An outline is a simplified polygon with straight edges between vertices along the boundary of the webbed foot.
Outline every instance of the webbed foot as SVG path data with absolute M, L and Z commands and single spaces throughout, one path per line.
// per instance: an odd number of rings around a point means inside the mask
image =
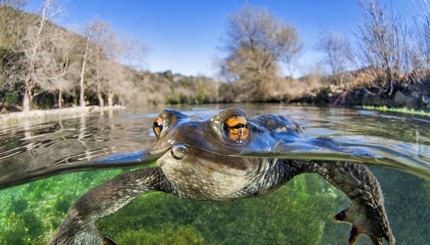
M 64 221 L 55 237 L 50 243 L 51 245 L 74 244 L 83 244 L 106 245 L 114 245 L 117 244 L 110 239 L 106 237 L 102 236 L 95 225 L 95 222 L 91 221 L 82 220 L 75 216 L 72 209 L 65 221 Z
M 103 244 L 106 245 L 116 245 L 116 243 L 114 241 L 107 237 L 103 237 Z
M 51 241 L 50 245 L 57 244 L 100 244 L 98 245 L 105 244 L 109 244 L 108 241 L 110 240 L 106 240 L 101 236 L 94 223 L 87 223 L 75 218 L 67 218 L 62 225 L 55 238 Z
M 374 244 L 382 244 L 384 238 L 390 244 L 394 244 L 395 240 L 391 231 L 384 205 L 384 200 L 379 182 L 366 166 L 360 164 L 348 162 L 333 162 L 313 161 L 307 167 L 306 171 L 319 173 L 324 178 L 347 195 L 351 201 L 351 205 L 333 218 L 337 221 L 350 223 L 352 227 L 349 240 L 349 244 L 355 244 L 358 238 L 361 234 L 365 234 L 372 240 Z
M 395 244 L 395 239 L 389 226 L 388 220 L 385 214 L 383 206 L 379 206 L 373 207 L 368 205 L 364 205 L 356 204 L 352 203 L 350 207 L 342 211 L 334 216 L 334 220 L 340 222 L 345 222 L 350 223 L 352 227 L 349 240 L 349 244 L 355 244 L 360 235 L 363 234 L 369 236 L 373 243 L 373 244 L 381 245 L 384 239 L 390 244 Z

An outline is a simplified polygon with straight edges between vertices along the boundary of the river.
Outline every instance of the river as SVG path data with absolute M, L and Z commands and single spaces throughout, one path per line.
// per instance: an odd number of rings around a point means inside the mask
M 93 161 L 111 156 L 141 157 L 141 151 L 147 149 L 156 141 L 151 129 L 154 119 L 163 108 L 157 107 L 98 112 L 89 112 L 79 115 L 55 115 L 43 120 L 28 120 L 17 123 L 0 125 L 0 199 L 0 233 L 0 244 L 44 244 L 50 240 L 72 202 L 92 187 L 126 170 L 119 167 L 139 167 L 134 164 L 117 164 L 113 170 L 94 170 L 102 167 Z M 170 243 L 184 242 L 194 244 L 245 244 L 290 243 L 345 244 L 349 233 L 349 225 L 335 223 L 329 218 L 347 205 L 348 199 L 316 175 L 299 177 L 266 197 L 238 201 L 230 204 L 179 200 L 166 194 L 153 194 L 138 199 L 116 214 L 101 220 L 99 226 L 103 233 L 110 235 L 115 240 L 131 244 L 135 242 L 158 243 L 156 239 L 174 239 Z M 250 116 L 270 113 L 290 116 L 304 128 L 304 135 L 312 137 L 328 137 L 342 144 L 347 151 L 320 155 L 326 159 L 346 159 L 367 162 L 381 184 L 389 219 L 398 244 L 423 244 L 429 241 L 428 225 L 430 221 L 430 117 L 361 110 L 289 106 L 276 104 L 238 105 Z M 205 105 L 201 106 L 180 106 L 175 108 L 194 118 L 209 116 L 230 105 Z M 294 155 L 276 151 L 276 157 L 296 158 L 306 156 L 307 148 Z M 370 244 L 370 239 L 360 237 L 359 244 Z

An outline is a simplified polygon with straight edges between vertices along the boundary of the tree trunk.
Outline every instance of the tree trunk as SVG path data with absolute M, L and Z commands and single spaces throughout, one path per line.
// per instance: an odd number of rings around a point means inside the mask
M 104 107 L 104 101 L 101 93 L 100 92 L 99 90 L 97 93 L 97 94 L 99 102 L 99 106 L 102 107 Z
M 59 89 L 58 100 L 58 108 L 60 108 L 61 110 L 62 106 L 62 91 L 63 90 Z
M 26 112 L 30 111 L 31 107 L 31 100 L 30 95 L 28 91 L 28 88 L 26 88 L 24 92 L 23 100 L 22 101 L 23 111 Z
M 108 106 L 111 106 L 109 107 L 113 106 L 113 100 L 114 94 L 112 90 L 113 89 L 109 89 L 108 94 L 108 99 L 107 97 L 108 101 Z
M 45 23 L 48 21 L 47 14 L 51 5 L 49 2 L 44 2 L 42 10 L 41 18 L 39 24 L 38 29 L 33 46 L 29 47 L 31 48 L 30 56 L 28 57 L 29 61 L 29 68 L 30 68 L 29 72 L 28 77 L 25 82 L 25 90 L 23 100 L 23 111 L 27 112 L 31 110 L 33 97 L 33 89 L 35 85 L 35 79 L 34 81 L 35 73 L 35 68 L 36 58 L 38 51 L 41 46 L 42 40 L 42 34 L 44 29 Z
M 85 107 L 86 106 L 85 102 L 84 93 L 84 82 L 87 59 L 89 48 L 89 36 L 86 41 L 85 50 L 82 64 L 80 78 L 80 97 L 79 104 L 81 107 Z
M 97 81 L 97 96 L 99 101 L 99 105 L 100 107 L 104 107 L 104 102 L 103 97 L 101 91 L 101 87 L 99 86 L 101 86 L 99 81 Z

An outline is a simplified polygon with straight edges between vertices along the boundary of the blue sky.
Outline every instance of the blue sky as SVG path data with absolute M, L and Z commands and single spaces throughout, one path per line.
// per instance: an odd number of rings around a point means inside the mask
M 63 0 L 59 1 L 66 11 L 66 16 L 62 17 L 60 24 L 71 28 L 82 27 L 96 17 L 110 23 L 119 34 L 141 40 L 149 46 L 149 51 L 145 58 L 144 69 L 155 72 L 169 70 L 186 75 L 202 75 L 215 76 L 217 71 L 215 64 L 216 58 L 224 56 L 221 51 L 222 39 L 225 34 L 228 16 L 232 13 L 236 12 L 245 4 L 265 8 L 287 23 L 295 26 L 304 45 L 304 50 L 299 61 L 299 67 L 296 76 L 308 70 L 322 59 L 322 54 L 313 49 L 320 35 L 330 32 L 338 32 L 348 35 L 353 35 L 356 30 L 356 23 L 360 18 L 359 0 L 265 0 L 164 0 L 124 0 L 120 1 L 106 0 Z M 403 0 L 381 0 L 389 8 L 397 9 L 404 17 L 411 18 L 415 8 L 415 1 Z M 41 5 L 41 0 L 33 0 L 25 10 L 35 12 Z

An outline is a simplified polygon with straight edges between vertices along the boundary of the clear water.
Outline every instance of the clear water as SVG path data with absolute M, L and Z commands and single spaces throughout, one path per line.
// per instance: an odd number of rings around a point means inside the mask
M 144 167 L 154 160 L 143 152 L 155 141 L 151 130 L 152 122 L 162 108 L 149 108 L 108 112 L 96 112 L 62 118 L 58 116 L 40 121 L 27 121 L 12 125 L 0 125 L 0 187 L 6 188 L 0 191 L 0 226 L 6 228 L 0 231 L 0 244 L 46 244 L 62 220 L 70 204 L 90 188 L 124 171 L 121 167 L 135 167 L 137 158 Z M 166 194 L 151 194 L 139 198 L 117 213 L 101 220 L 98 225 L 102 231 L 120 244 L 147 243 L 168 243 L 215 244 L 273 244 L 279 243 L 346 244 L 350 226 L 333 222 L 330 217 L 346 207 L 348 199 L 316 175 L 303 175 L 271 194 L 261 198 L 241 200 L 229 204 L 181 200 Z M 429 240 L 428 227 L 430 220 L 430 129 L 430 118 L 415 116 L 359 110 L 267 105 L 238 105 L 250 116 L 269 113 L 287 115 L 299 122 L 305 129 L 304 134 L 312 138 L 323 136 L 330 137 L 342 146 L 342 150 L 333 150 L 314 143 L 310 144 L 309 138 L 298 139 L 294 148 L 282 148 L 272 152 L 244 152 L 245 155 L 264 155 L 289 158 L 315 158 L 351 160 L 368 163 L 381 184 L 391 225 L 398 244 L 423 244 Z M 195 118 L 213 115 L 218 110 L 232 105 L 216 105 L 195 107 L 185 106 L 176 108 Z M 113 170 L 91 170 L 103 168 L 108 162 Z M 361 238 L 359 244 L 371 244 L 367 238 Z M 86 171 L 67 173 L 78 169 Z M 60 172 L 64 174 L 51 177 Z M 96 159 L 105 159 L 102 163 Z

